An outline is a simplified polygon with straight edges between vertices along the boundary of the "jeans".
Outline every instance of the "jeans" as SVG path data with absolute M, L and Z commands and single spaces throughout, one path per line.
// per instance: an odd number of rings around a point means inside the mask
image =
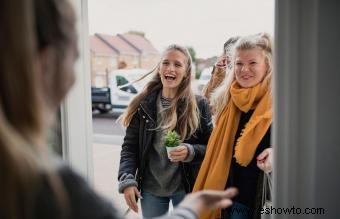
M 176 192 L 171 195 L 167 197 L 162 197 L 156 196 L 142 190 L 141 194 L 143 198 L 141 200 L 141 205 L 143 218 L 148 218 L 157 217 L 167 213 L 169 209 L 169 204 L 171 199 L 172 204 L 174 207 L 178 205 L 184 198 L 186 194 L 185 191 Z
M 250 208 L 245 205 L 242 204 L 238 202 L 234 202 L 230 209 L 230 219 L 251 219 L 252 217 L 252 213 Z

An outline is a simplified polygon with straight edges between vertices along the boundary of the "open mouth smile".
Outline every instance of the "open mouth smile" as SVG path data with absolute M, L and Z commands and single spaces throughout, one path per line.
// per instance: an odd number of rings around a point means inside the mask
M 176 76 L 172 74 L 165 74 L 164 76 L 166 80 L 171 80 L 172 81 L 176 79 Z

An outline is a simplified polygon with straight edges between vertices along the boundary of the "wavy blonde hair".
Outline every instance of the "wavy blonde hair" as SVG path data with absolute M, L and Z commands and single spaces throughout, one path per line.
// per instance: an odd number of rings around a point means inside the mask
M 182 140 L 186 139 L 193 135 L 199 126 L 199 112 L 195 96 L 192 90 L 191 85 L 192 60 L 190 54 L 186 48 L 176 44 L 172 44 L 164 51 L 161 61 L 166 53 L 173 50 L 178 51 L 185 55 L 187 59 L 186 73 L 178 88 L 177 92 L 172 100 L 169 108 L 164 111 L 164 116 L 163 120 L 160 125 L 161 128 L 170 130 L 177 129 L 180 135 Z M 129 125 L 141 102 L 151 93 L 157 90 L 161 90 L 163 86 L 161 80 L 160 76 L 158 72 L 159 71 L 160 61 L 155 68 L 149 74 L 153 73 L 154 75 L 150 81 L 147 84 L 141 93 L 136 96 L 129 105 L 127 109 L 122 116 L 122 122 L 125 127 Z M 181 113 L 178 113 L 178 106 L 180 106 Z
M 211 94 L 211 98 L 210 103 L 212 110 L 213 108 L 214 120 L 215 120 L 219 117 L 221 113 L 227 104 L 230 97 L 230 89 L 231 85 L 235 79 L 235 55 L 237 51 L 244 50 L 248 50 L 258 48 L 262 50 L 265 57 L 265 60 L 268 66 L 267 74 L 264 78 L 271 78 L 272 74 L 273 67 L 272 60 L 272 41 L 270 35 L 266 33 L 258 33 L 260 34 L 246 36 L 242 37 L 236 42 L 232 52 L 232 66 L 230 70 L 224 80 L 219 87 L 217 87 L 215 91 Z

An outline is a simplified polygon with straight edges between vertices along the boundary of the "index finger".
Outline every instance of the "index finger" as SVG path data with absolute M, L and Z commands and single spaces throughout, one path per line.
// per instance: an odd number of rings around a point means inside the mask
M 130 205 L 131 209 L 135 211 L 136 213 L 138 211 L 138 207 L 136 201 L 135 195 L 131 195 L 129 201 L 130 199 Z
M 259 161 L 266 159 L 268 157 L 269 153 L 268 151 L 264 150 L 263 152 L 258 155 L 256 159 Z

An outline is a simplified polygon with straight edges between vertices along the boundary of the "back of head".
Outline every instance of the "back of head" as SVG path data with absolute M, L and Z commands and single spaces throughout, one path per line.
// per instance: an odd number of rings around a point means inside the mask
M 43 134 L 46 112 L 48 109 L 44 107 L 51 104 L 45 104 L 52 99 L 57 99 L 53 105 L 58 105 L 67 91 L 62 90 L 63 79 L 59 73 L 60 63 L 63 59 L 64 52 L 69 45 L 74 42 L 75 37 L 74 24 L 74 15 L 69 3 L 65 0 L 13 0 L 9 1 L 1 1 L 0 6 L 0 28 L 0 44 L 3 51 L 0 55 L 0 113 L 7 122 L 13 128 L 23 137 L 28 141 L 33 142 Z M 40 71 L 37 62 L 39 59 L 39 53 L 48 47 L 55 47 L 55 62 L 47 67 L 52 69 L 50 74 Z
M 19 208 L 19 199 L 26 199 L 26 194 L 22 194 L 20 191 L 29 189 L 26 183 L 30 183 L 35 182 L 36 171 L 35 170 L 35 157 L 33 152 L 33 148 L 28 148 L 33 144 L 37 144 L 38 138 L 43 129 L 42 109 L 38 106 L 43 105 L 40 84 L 41 79 L 35 70 L 34 61 L 34 57 L 36 54 L 36 45 L 34 31 L 33 4 L 33 0 L 10 0 L 10 1 L 0 1 L 0 47 L 4 50 L 0 54 L 0 152 L 0 174 L 1 172 L 0 189 L 1 197 L 0 206 L 1 218 L 19 218 L 24 216 L 28 209 L 24 208 Z
M 224 44 L 223 49 L 224 47 L 224 52 L 223 50 L 224 55 L 226 55 L 228 60 L 230 60 L 226 63 L 228 63 L 227 68 L 228 66 L 228 72 L 231 69 L 232 65 L 233 64 L 229 61 L 232 59 L 232 52 L 234 48 L 235 44 L 240 38 L 240 36 L 233 36 L 235 37 L 230 37 Z
M 68 50 L 74 50 L 77 54 L 77 39 L 75 25 L 75 13 L 68 0 L 35 0 L 35 11 L 36 37 L 38 49 L 41 57 L 43 55 L 44 62 L 41 63 L 43 74 L 43 78 L 44 100 L 50 109 L 48 110 L 55 110 L 59 105 L 62 100 L 73 84 L 73 71 L 67 68 L 66 59 Z
M 39 135 L 43 128 L 42 115 L 42 110 L 39 106 L 43 105 L 41 95 L 41 79 L 40 75 L 36 73 L 34 63 L 35 56 L 37 52 L 36 47 L 34 22 L 33 15 L 33 0 L 22 1 L 24 0 L 12 0 L 10 1 L 1 1 L 0 10 L 0 18 L 1 26 L 0 35 L 0 43 L 3 51 L 0 55 L 0 114 L 5 123 L 13 128 L 23 137 L 30 142 Z
M 238 40 L 240 39 L 240 36 L 233 36 L 235 37 L 230 37 L 224 44 L 223 49 L 224 47 L 224 53 L 228 54 L 229 52 L 230 54 L 231 49 L 233 46 L 237 41 Z
M 42 72 L 38 64 L 40 51 L 49 46 L 59 47 L 58 42 L 64 42 L 63 36 L 58 34 L 69 30 L 60 28 L 63 24 L 55 18 L 63 17 L 61 5 L 69 5 L 67 0 L 5 0 L 0 2 L 0 47 L 3 51 L 0 56 L 0 173 L 0 218 L 27 218 L 32 212 L 32 203 L 37 191 L 42 169 L 44 165 L 41 149 L 44 143 L 44 130 L 46 130 L 46 116 L 49 109 L 47 101 L 51 94 L 47 92 L 49 88 L 46 82 L 46 73 Z M 56 56 L 62 56 L 62 51 Z

